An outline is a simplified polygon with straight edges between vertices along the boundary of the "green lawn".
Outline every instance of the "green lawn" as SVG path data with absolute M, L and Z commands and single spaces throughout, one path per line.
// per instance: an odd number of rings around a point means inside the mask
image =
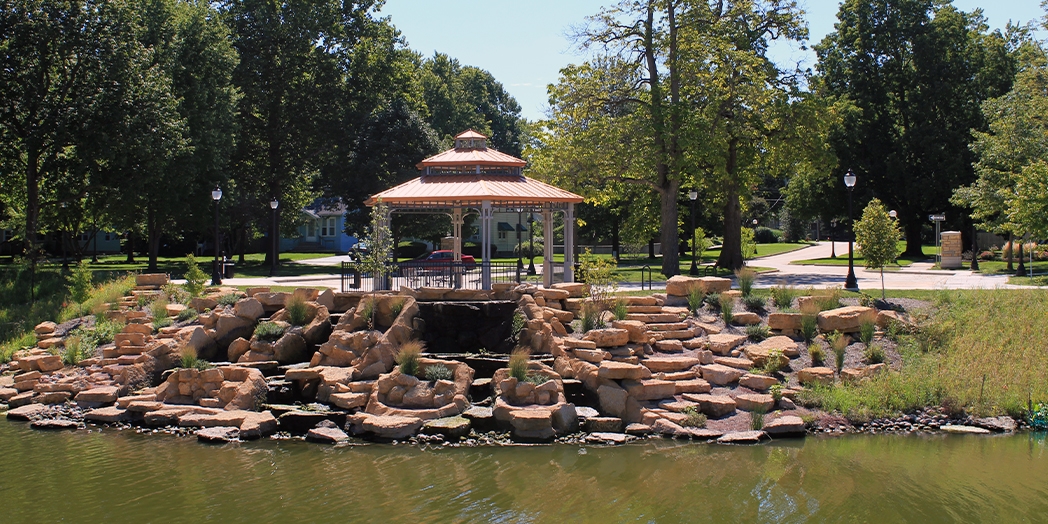
M 1001 261 L 979 261 L 979 272 L 986 274 L 1015 274 L 1019 262 L 1013 262 L 1013 269 L 1009 271 L 1007 268 L 1007 262 Z M 1048 261 L 1034 261 L 1032 264 L 1035 276 L 1038 273 L 1048 273 Z M 1027 260 L 1024 264 L 1027 272 L 1031 266 L 1031 263 Z M 966 261 L 965 266 L 970 265 Z
M 107 278 L 130 272 L 138 273 L 147 271 L 148 257 L 136 256 L 134 263 L 126 263 L 126 255 L 98 256 L 98 262 L 91 262 L 87 259 L 89 267 L 92 271 L 101 273 L 100 278 Z M 281 263 L 280 276 L 293 276 L 338 273 L 337 267 L 313 266 L 294 263 L 298 261 L 333 256 L 333 253 L 281 253 L 280 257 Z M 246 254 L 244 263 L 239 263 L 237 256 L 231 257 L 236 264 L 234 271 L 236 277 L 261 277 L 269 275 L 269 266 L 265 261 L 265 254 L 259 253 Z M 157 271 L 171 274 L 172 278 L 181 278 L 186 268 L 185 257 L 158 257 Z M 212 256 L 201 256 L 196 259 L 202 270 L 210 274 L 213 260 Z M 48 264 L 44 267 L 60 267 L 60 264 Z

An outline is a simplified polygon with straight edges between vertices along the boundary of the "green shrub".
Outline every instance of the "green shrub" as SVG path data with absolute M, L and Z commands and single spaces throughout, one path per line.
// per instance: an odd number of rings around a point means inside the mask
M 763 374 L 771 376 L 783 370 L 787 366 L 788 359 L 783 358 L 784 356 L 782 350 L 778 348 L 774 348 L 769 351 L 769 355 L 763 368 Z
M 78 334 L 74 334 L 66 338 L 62 358 L 64 364 L 71 366 L 76 366 L 84 359 L 92 357 L 97 346 L 93 345 L 93 340 L 88 337 L 83 337 Z
M 427 366 L 424 373 L 425 379 L 429 381 L 446 380 L 453 380 L 453 373 L 449 368 L 442 364 Z
M 234 306 L 240 299 L 240 293 L 229 293 L 221 296 L 217 299 L 218 305 L 223 306 Z
M 769 388 L 769 392 L 776 403 L 780 402 L 783 397 L 783 392 L 785 387 L 782 383 L 778 383 L 773 385 Z
M 422 353 L 425 346 L 423 342 L 418 340 L 412 340 L 402 343 L 396 355 L 395 360 L 399 367 L 401 374 L 413 376 L 417 374 Z
M 151 316 L 155 319 L 168 317 L 167 311 L 167 307 L 169 304 L 167 297 L 163 295 L 156 297 L 156 298 L 148 304 L 147 308 Z
M 175 322 L 169 317 L 164 317 L 154 318 L 152 325 L 153 329 L 158 332 L 162 328 L 171 326 Z
M 106 319 L 98 320 L 96 318 L 96 322 L 93 331 L 95 342 L 99 345 L 107 344 L 113 342 L 115 335 L 123 330 L 125 324 Z
M 860 326 L 859 339 L 867 348 L 871 345 L 876 329 L 876 325 L 873 321 L 865 320 Z
M 884 349 L 880 344 L 872 344 L 866 346 L 864 352 L 864 358 L 868 364 L 874 364 L 886 362 L 886 357 Z
M 613 307 L 613 314 L 616 320 L 626 320 L 629 314 L 628 310 L 628 306 L 626 301 L 622 299 L 619 299 L 614 302 Z
M 517 350 L 512 353 L 509 359 L 508 364 L 509 372 L 510 376 L 515 378 L 519 381 L 526 381 L 528 376 L 528 365 L 530 353 L 526 350 Z
M 749 297 L 752 293 L 753 286 L 757 273 L 751 269 L 745 268 L 734 271 L 743 297 Z
M 36 345 L 37 341 L 34 332 L 30 331 L 3 343 L 0 347 L 0 363 L 5 363 L 10 362 L 15 352 L 23 349 L 27 349 Z
M 79 314 L 82 314 L 82 303 L 89 299 L 93 288 L 93 275 L 86 260 L 81 260 L 73 269 L 69 277 L 68 287 L 71 299 L 75 302 L 79 310 Z
M 582 331 L 587 332 L 596 329 L 602 329 L 607 326 L 600 307 L 596 302 L 586 301 L 582 303 Z
M 185 289 L 177 285 L 171 284 L 164 285 L 163 292 L 171 303 L 187 305 L 192 297 L 190 295 Z
M 733 319 L 734 297 L 727 295 L 719 295 L 719 308 L 723 319 L 726 325 L 730 325 Z
M 704 428 L 707 423 L 707 419 L 706 415 L 701 413 L 693 406 L 688 406 L 680 412 L 688 417 L 681 425 L 685 427 L 689 427 Z
M 827 336 L 828 340 L 835 357 L 836 368 L 839 374 L 843 369 L 846 349 L 848 345 L 849 340 L 847 336 L 838 331 L 835 331 Z
M 773 305 L 780 310 L 788 310 L 792 308 L 792 303 L 798 294 L 798 290 L 791 286 L 779 285 L 771 288 L 770 291 Z
M 818 329 L 817 316 L 818 313 L 817 306 L 811 304 L 807 304 L 802 309 L 800 321 L 801 321 L 801 333 L 802 337 L 806 343 L 810 344 L 817 334 Z
M 304 298 L 301 295 L 293 294 L 287 298 L 285 305 L 285 310 L 287 314 L 287 319 L 290 324 L 294 326 L 300 326 L 308 324 L 312 319 L 309 318 L 309 308 Z M 404 305 L 401 302 L 401 307 Z
M 715 310 L 719 310 L 721 302 L 721 295 L 718 293 L 711 293 L 706 295 L 704 299 L 704 303 L 712 309 Z
M 511 337 L 514 342 L 518 342 L 520 338 L 520 334 L 526 326 L 527 322 L 526 315 L 519 309 L 514 311 L 511 323 Z
M 541 385 L 550 380 L 548 376 L 538 373 L 528 373 L 526 376 L 525 381 L 536 385 Z
M 215 366 L 204 359 L 199 359 L 195 352 L 191 350 L 189 351 L 184 351 L 180 357 L 180 367 L 190 369 L 206 370 Z
M 822 366 L 825 361 L 825 352 L 821 345 L 817 342 L 809 345 L 808 350 L 812 362 L 812 366 L 819 367 L 817 366 Z
M 366 322 L 369 330 L 374 329 L 375 323 L 375 314 L 377 310 L 377 303 L 375 299 L 371 298 L 365 298 L 360 301 L 358 308 L 360 315 Z
M 864 292 L 860 292 L 859 297 L 859 302 L 861 306 L 866 307 L 874 307 L 875 303 L 875 299 L 870 295 Z
M 759 406 L 754 408 L 751 412 L 751 429 L 755 431 L 763 430 L 764 410 L 762 407 Z
M 809 289 L 809 294 L 814 297 L 814 303 L 817 304 L 819 311 L 824 311 L 838 308 L 842 306 L 841 300 L 842 290 L 839 286 L 826 289 L 818 290 Z
M 184 276 L 186 281 L 183 285 L 186 292 L 192 297 L 198 297 L 203 292 L 207 278 L 207 274 L 203 272 L 192 254 L 187 254 L 186 259 L 186 269 Z
M 759 342 L 765 340 L 770 336 L 770 330 L 765 324 L 755 324 L 747 327 L 746 330 L 746 334 L 750 341 Z
M 405 299 L 400 298 L 398 299 L 394 299 L 390 304 L 391 314 L 393 319 L 398 318 L 403 310 L 405 303 Z
M 703 290 L 696 286 L 689 289 L 687 300 L 688 300 L 689 309 L 694 313 L 701 309 L 706 298 L 706 295 Z
M 196 319 L 198 315 L 198 313 L 195 309 L 191 308 L 187 308 L 180 311 L 176 317 L 177 322 L 183 322 L 191 320 Z
M 284 334 L 285 330 L 283 326 L 275 322 L 264 321 L 259 323 L 256 327 L 253 334 L 254 338 L 265 341 L 274 341 L 279 339 Z
M 760 312 L 764 310 L 766 303 L 766 301 L 764 297 L 757 295 L 751 295 L 743 297 L 743 302 L 745 306 L 749 311 L 756 312 Z

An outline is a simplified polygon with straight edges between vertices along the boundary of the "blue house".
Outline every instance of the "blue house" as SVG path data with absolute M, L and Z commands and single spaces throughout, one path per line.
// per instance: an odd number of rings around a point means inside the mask
M 347 208 L 340 198 L 318 198 L 300 211 L 303 224 L 298 227 L 298 237 L 280 238 L 280 251 L 321 252 L 346 253 L 357 243 L 357 239 L 345 233 L 345 215 Z

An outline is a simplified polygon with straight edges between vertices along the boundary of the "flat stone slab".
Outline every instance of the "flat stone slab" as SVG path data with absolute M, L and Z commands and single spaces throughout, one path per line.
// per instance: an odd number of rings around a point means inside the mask
M 305 437 L 305 441 L 323 444 L 337 444 L 348 441 L 349 437 L 346 433 L 336 427 L 318 427 L 310 430 Z
M 623 427 L 622 420 L 616 417 L 591 417 L 584 420 L 583 425 L 583 430 L 592 433 L 620 433 Z
M 587 442 L 617 445 L 625 444 L 631 437 L 623 433 L 605 432 L 598 432 L 587 435 L 586 440 Z
M 800 417 L 790 415 L 780 417 L 764 424 L 763 431 L 773 438 L 780 437 L 801 436 L 805 435 L 806 431 L 803 420 Z
M 653 430 L 651 426 L 649 425 L 638 423 L 632 423 L 627 425 L 625 429 L 626 434 L 633 436 L 645 436 L 651 434 Z
M 225 443 L 239 441 L 240 431 L 238 427 L 228 426 L 216 426 L 201 429 L 196 432 L 198 441 L 208 443 Z
M 423 424 L 423 420 L 414 417 L 378 415 L 373 415 L 364 420 L 363 425 L 364 429 L 379 438 L 392 440 L 405 439 L 416 434 Z
M 64 419 L 44 419 L 31 422 L 30 427 L 34 429 L 47 430 L 77 430 L 78 425 L 75 421 Z
M 758 431 L 749 431 L 728 433 L 718 438 L 716 441 L 721 444 L 758 444 L 764 440 L 768 440 L 771 438 L 763 431 Z
M 424 423 L 421 431 L 423 434 L 444 436 L 446 439 L 453 440 L 461 439 L 469 434 L 471 426 L 470 420 L 461 416 L 454 416 L 437 419 L 429 420 Z
M 104 423 L 114 423 L 122 421 L 127 418 L 126 410 L 114 406 L 92 409 L 85 413 L 84 416 L 85 420 Z
M 27 421 L 33 418 L 44 414 L 48 412 L 47 406 L 40 404 L 27 404 L 7 411 L 6 417 L 11 420 L 16 420 Z
M 995 417 L 979 418 L 974 421 L 974 425 L 995 432 L 1014 432 L 1017 426 L 1016 421 L 1010 417 L 1006 416 Z
M 699 359 L 693 357 L 679 356 L 660 356 L 658 357 L 648 357 L 641 361 L 641 364 L 649 369 L 653 372 L 674 372 L 687 370 L 695 366 L 700 364 Z
M 582 419 L 594 418 L 600 416 L 599 412 L 595 409 L 590 407 L 582 406 L 576 406 L 576 412 L 578 417 Z
M 953 434 L 991 434 L 990 430 L 979 427 L 962 425 L 945 425 L 940 427 L 940 430 L 946 433 Z

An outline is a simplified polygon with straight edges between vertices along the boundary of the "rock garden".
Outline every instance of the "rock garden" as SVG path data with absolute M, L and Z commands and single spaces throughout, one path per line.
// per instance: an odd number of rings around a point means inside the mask
M 137 275 L 134 289 L 96 315 L 36 326 L 37 345 L 18 352 L 0 371 L 0 402 L 6 403 L 8 419 L 25 420 L 42 429 L 75 429 L 93 425 L 157 428 L 214 442 L 270 437 L 338 444 L 358 439 L 463 445 L 482 443 L 577 441 L 616 444 L 641 438 L 666 437 L 726 443 L 752 443 L 819 432 L 1014 431 L 1017 423 L 1009 418 L 982 419 L 932 410 L 896 419 L 874 419 L 858 423 L 805 407 L 807 390 L 835 383 L 853 383 L 898 370 L 902 363 L 891 334 L 913 324 L 907 312 L 865 304 L 844 304 L 835 290 L 804 293 L 782 286 L 771 289 L 770 300 L 752 294 L 753 276 L 741 273 L 737 290 L 727 278 L 673 276 L 662 295 L 616 297 L 576 284 L 556 284 L 550 290 L 526 284 L 496 284 L 491 291 L 401 288 L 398 292 L 336 293 L 331 291 L 209 288 L 195 298 L 169 283 L 166 275 Z M 455 322 L 463 326 L 457 343 Z

